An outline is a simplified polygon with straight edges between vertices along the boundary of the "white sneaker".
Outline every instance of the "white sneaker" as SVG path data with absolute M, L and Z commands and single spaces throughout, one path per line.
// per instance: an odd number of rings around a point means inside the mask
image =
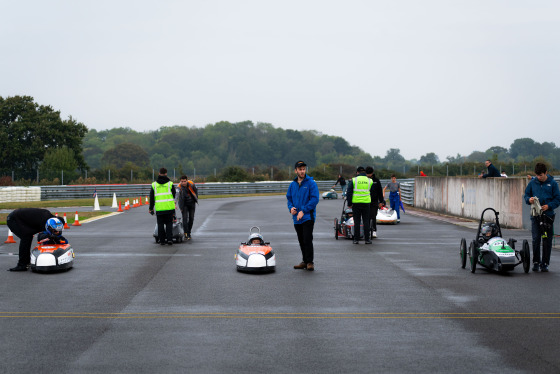
M 371 238 L 377 238 L 377 236 L 376 231 L 373 231 L 371 236 L 373 237 Z

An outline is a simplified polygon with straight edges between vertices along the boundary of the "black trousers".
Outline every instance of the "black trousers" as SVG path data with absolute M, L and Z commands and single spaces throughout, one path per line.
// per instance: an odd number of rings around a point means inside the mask
M 9 215 L 7 218 L 7 225 L 12 232 L 14 234 L 20 239 L 19 252 L 19 256 L 18 265 L 26 266 L 30 264 L 30 252 L 33 241 L 33 234 L 28 234 L 26 228 L 19 222 L 15 219 Z
M 195 212 L 196 204 L 186 204 L 181 211 L 183 220 L 183 226 L 185 233 L 190 235 L 191 233 L 192 227 L 193 225 Z
M 376 218 L 378 211 L 379 207 L 377 202 L 373 202 L 375 203 L 371 203 L 370 208 L 370 230 L 376 232 L 377 230 L 376 222 Z
M 158 238 L 160 243 L 166 243 L 166 241 L 173 241 L 173 230 L 172 232 L 173 224 L 173 212 L 166 214 L 162 214 L 156 215 L 158 227 Z
M 299 224 L 294 224 L 295 229 L 302 254 L 302 261 L 307 264 L 309 263 L 313 263 L 314 259 L 313 234 L 314 222 L 313 220 L 309 220 Z
M 369 227 L 370 221 L 370 203 L 353 203 L 352 206 L 354 221 L 354 240 L 360 240 L 360 227 L 363 222 L 364 229 L 364 236 L 365 240 L 369 240 L 369 235 L 370 231 Z
M 532 227 L 532 238 L 533 258 L 533 262 L 549 265 L 550 263 L 552 244 L 554 234 L 552 225 L 546 232 L 548 238 L 542 238 L 543 233 L 540 228 L 539 223 L 534 217 L 531 217 Z M 542 260 L 541 257 L 541 251 L 540 249 L 541 243 L 542 240 Z

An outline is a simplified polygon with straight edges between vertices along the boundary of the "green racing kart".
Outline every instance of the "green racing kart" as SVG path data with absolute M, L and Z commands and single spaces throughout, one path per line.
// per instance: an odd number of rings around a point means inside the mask
M 530 267 L 530 255 L 529 244 L 527 240 L 523 240 L 522 247 L 519 251 L 514 247 L 517 240 L 510 238 L 507 242 L 502 237 L 501 228 L 499 222 L 499 213 L 492 208 L 486 208 L 482 213 L 479 223 L 476 238 L 470 242 L 468 250 L 465 237 L 461 239 L 460 248 L 461 267 L 466 268 L 467 257 L 469 260 L 471 273 L 475 273 L 477 265 L 492 271 L 503 272 L 513 270 L 517 265 L 522 264 L 524 272 L 528 274 Z M 488 211 L 494 212 L 495 222 L 484 222 L 484 213 Z

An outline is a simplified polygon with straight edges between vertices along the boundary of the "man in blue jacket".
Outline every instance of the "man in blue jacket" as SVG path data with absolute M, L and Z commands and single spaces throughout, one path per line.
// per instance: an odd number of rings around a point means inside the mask
M 548 267 L 550 262 L 553 234 L 553 224 L 555 216 L 554 209 L 560 206 L 560 193 L 558 184 L 551 176 L 547 174 L 547 167 L 542 163 L 537 163 L 535 167 L 536 178 L 532 179 L 527 186 L 525 191 L 524 198 L 526 204 L 533 204 L 536 196 L 542 209 L 542 215 L 539 217 L 531 216 L 532 226 L 533 264 L 533 271 L 539 271 L 548 272 Z M 541 258 L 540 248 L 541 238 L 543 250 Z
M 306 269 L 312 271 L 314 270 L 314 261 L 313 234 L 314 223 L 316 215 L 316 207 L 319 201 L 319 192 L 318 187 L 314 179 L 306 174 L 307 166 L 302 160 L 295 163 L 295 171 L 297 176 L 290 184 L 286 195 L 287 199 L 287 205 L 293 219 L 295 229 L 302 254 L 302 262 L 294 267 L 294 269 Z

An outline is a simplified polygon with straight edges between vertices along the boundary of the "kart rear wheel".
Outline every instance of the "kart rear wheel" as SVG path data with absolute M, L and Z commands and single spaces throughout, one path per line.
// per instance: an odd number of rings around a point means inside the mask
M 340 239 L 338 238 L 339 234 L 339 226 L 338 219 L 336 218 L 334 220 L 334 224 L 335 238 L 336 240 Z
M 461 266 L 462 270 L 463 269 L 466 267 L 467 253 L 467 249 L 465 237 L 461 239 L 460 248 Z
M 476 269 L 476 265 L 478 260 L 478 251 L 476 247 L 475 240 L 470 243 L 469 249 L 470 265 L 471 273 L 475 273 Z
M 523 268 L 525 273 L 528 273 L 530 269 L 530 263 L 531 265 L 530 259 L 530 255 L 529 244 L 527 240 L 523 240 L 523 244 L 521 252 L 521 256 L 523 261 Z

